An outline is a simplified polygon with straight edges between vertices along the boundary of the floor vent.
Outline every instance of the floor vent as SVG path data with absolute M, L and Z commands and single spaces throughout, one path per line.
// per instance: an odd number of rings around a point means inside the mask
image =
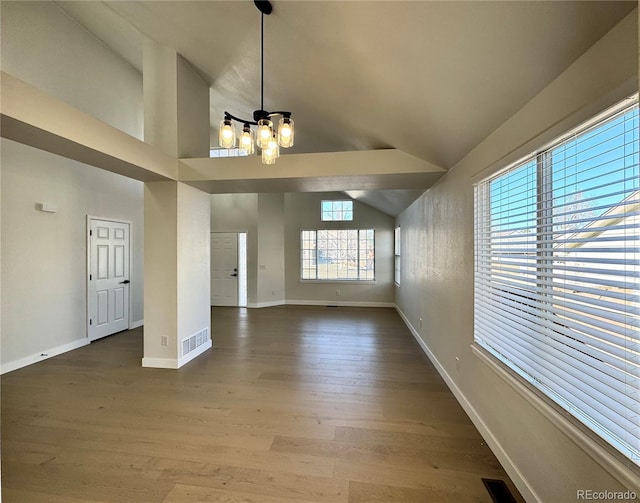
M 483 482 L 492 499 L 493 503 L 517 503 L 506 484 L 503 480 L 497 479 L 490 479 L 482 478 L 482 482 Z
M 182 340 L 182 356 L 186 355 L 208 341 L 209 337 L 208 328 L 206 328 L 189 337 Z

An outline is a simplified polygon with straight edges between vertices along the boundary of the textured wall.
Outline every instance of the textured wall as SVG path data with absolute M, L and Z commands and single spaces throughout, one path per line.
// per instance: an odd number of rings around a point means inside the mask
M 540 146 L 589 117 L 636 91 L 638 87 L 637 16 L 635 11 L 602 39 L 513 117 L 486 139 L 397 219 L 402 229 L 402 284 L 397 290 L 397 305 L 465 408 L 528 501 L 558 502 L 575 500 L 577 489 L 620 490 L 635 476 L 607 449 L 603 449 L 578 427 L 542 405 L 528 389 L 520 387 L 472 350 L 473 338 L 473 275 L 474 271 L 473 184 Z

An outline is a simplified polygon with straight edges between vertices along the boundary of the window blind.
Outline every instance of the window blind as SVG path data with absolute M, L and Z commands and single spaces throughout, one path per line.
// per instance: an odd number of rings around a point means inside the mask
M 397 285 L 400 285 L 401 277 L 401 228 L 397 226 L 394 230 L 394 280 Z
M 638 99 L 636 95 L 507 169 L 475 185 L 475 249 L 474 340 L 640 466 L 640 196 Z

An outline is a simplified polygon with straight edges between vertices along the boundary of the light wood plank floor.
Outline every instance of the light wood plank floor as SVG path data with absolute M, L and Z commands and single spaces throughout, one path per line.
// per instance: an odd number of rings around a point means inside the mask
M 87 346 L 3 376 L 1 381 L 2 447 L 2 493 L 4 502 L 242 502 L 261 503 L 492 502 L 480 477 L 504 479 L 515 494 L 513 484 L 393 309 L 301 307 L 254 309 L 212 308 L 214 349 L 178 370 L 141 369 L 142 329 L 117 334 Z

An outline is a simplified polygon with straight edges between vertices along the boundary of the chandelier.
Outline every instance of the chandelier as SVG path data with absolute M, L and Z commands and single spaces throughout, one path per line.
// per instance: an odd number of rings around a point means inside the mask
M 280 153 L 280 148 L 288 148 L 294 145 L 294 122 L 289 111 L 277 111 L 269 112 L 264 109 L 264 16 L 272 13 L 272 4 L 268 1 L 253 0 L 255 5 L 261 13 L 261 96 L 260 109 L 253 112 L 253 120 L 248 120 L 237 117 L 225 111 L 224 118 L 221 122 L 219 133 L 219 147 L 230 149 L 236 147 L 236 141 L 239 137 L 238 147 L 250 154 L 254 154 L 256 146 L 261 152 L 263 164 L 274 164 Z M 233 125 L 234 121 L 243 125 L 237 136 Z M 272 119 L 278 119 L 277 131 Z M 251 126 L 257 126 L 255 134 Z

